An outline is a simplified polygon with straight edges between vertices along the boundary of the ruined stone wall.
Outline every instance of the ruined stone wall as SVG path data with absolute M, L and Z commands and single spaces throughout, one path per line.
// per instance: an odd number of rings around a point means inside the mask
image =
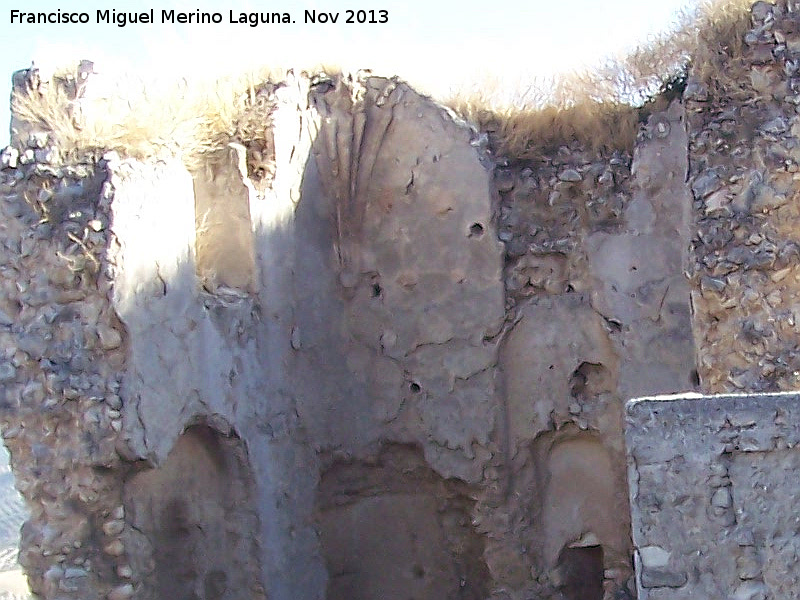
M 186 592 L 198 598 L 374 598 L 409 588 L 422 598 L 610 598 L 633 593 L 629 512 L 623 444 L 623 403 L 630 396 L 691 388 L 694 368 L 685 267 L 689 233 L 685 118 L 679 101 L 649 118 L 632 153 L 593 153 L 577 146 L 557 148 L 549 159 L 519 163 L 490 158 L 479 135 L 401 82 L 377 78 L 308 81 L 299 77 L 274 88 L 274 176 L 256 187 L 248 178 L 247 147 L 231 147 L 190 173 L 178 160 L 142 164 L 110 154 L 74 184 L 40 135 L 21 164 L 4 169 L 10 209 L 4 261 L 16 270 L 4 279 L 9 367 L 4 429 L 22 491 L 34 508 L 50 497 L 49 510 L 80 506 L 78 517 L 34 510 L 26 531 L 48 533 L 22 540 L 33 588 L 44 597 L 160 598 Z M 97 370 L 113 381 L 107 389 L 70 385 L 69 398 L 50 382 L 32 399 L 24 395 L 44 363 L 78 381 Z M 57 488 L 45 495 L 38 487 L 74 479 L 95 493 L 78 505 Z M 31 290 L 54 299 L 53 318 L 26 309 Z M 31 456 L 46 449 L 66 461 L 57 472 L 42 471 Z M 70 323 L 70 345 L 48 350 L 62 322 Z M 64 297 L 61 270 L 83 295 Z M 38 288 L 19 285 L 22 260 Z M 69 446 L 78 436 L 87 447 L 85 458 Z M 81 426 L 88 414 L 97 415 L 97 431 Z M 66 447 L 49 442 L 52 429 Z M 61 418 L 57 428 L 40 420 Z
M 800 30 L 796 2 L 756 3 L 752 11 L 752 26 L 742 40 L 731 40 L 731 45 L 742 43 L 741 59 L 720 62 L 714 75 L 697 74 L 689 78 L 685 95 L 690 134 L 690 180 L 698 229 L 693 239 L 693 290 L 694 324 L 698 353 L 698 368 L 703 390 L 711 393 L 797 389 L 800 366 L 797 345 L 799 326 L 797 311 L 799 237 L 798 232 L 797 182 L 800 177 L 800 157 L 798 107 L 800 100 Z
M 629 478 L 639 599 L 671 599 L 695 597 L 723 597 L 755 599 L 795 597 L 800 590 L 794 566 L 797 542 L 794 479 L 797 467 L 796 394 L 768 395 L 753 392 L 798 389 L 797 265 L 798 245 L 797 227 L 798 138 L 798 62 L 800 47 L 799 7 L 795 2 L 755 3 L 744 39 L 730 41 L 731 49 L 742 43 L 736 61 L 720 61 L 715 72 L 690 71 L 684 96 L 689 125 L 689 159 L 695 223 L 690 266 L 694 331 L 701 389 L 710 393 L 747 392 L 739 396 L 648 398 L 630 402 L 626 424 L 630 471 Z
M 157 598 L 186 594 L 199 598 L 321 598 L 345 594 L 347 589 L 382 590 L 405 578 L 428 595 L 481 598 L 491 587 L 483 558 L 484 540 L 471 525 L 484 469 L 492 458 L 498 401 L 495 392 L 496 337 L 504 322 L 500 243 L 493 233 L 490 172 L 469 142 L 473 133 L 401 83 L 373 78 L 364 82 L 323 82 L 310 91 L 306 79 L 286 83 L 275 93 L 275 177 L 259 193 L 243 175 L 241 148 L 232 148 L 192 174 L 177 160 L 144 164 L 110 155 L 92 168 L 97 177 L 71 180 L 42 135 L 34 135 L 19 165 L 7 151 L 5 261 L 6 342 L 8 366 L 4 428 L 21 488 L 33 511 L 22 543 L 33 590 L 47 598 Z M 376 545 L 398 534 L 398 555 L 383 563 L 365 563 L 343 583 L 335 561 L 354 561 L 361 549 L 335 527 L 342 515 L 357 515 Z M 344 504 L 323 493 L 327 487 L 348 486 L 347 478 L 368 479 L 372 475 L 392 479 L 385 490 L 356 482 L 357 495 Z M 419 475 L 382 465 L 397 453 L 400 447 Z M 71 386 L 66 393 L 37 371 L 54 368 Z M 46 315 L 25 308 L 40 296 L 48 301 Z M 384 518 L 396 510 L 408 518 L 399 522 Z
M 375 77 L 289 78 L 267 90 L 275 106 L 267 142 L 256 149 L 234 145 L 187 169 L 178 158 L 141 163 L 109 153 L 101 160 L 64 165 L 45 134 L 17 121 L 16 149 L 3 154 L 0 236 L 0 362 L 2 429 L 18 484 L 31 510 L 20 553 L 35 592 L 46 598 L 168 598 L 373 599 L 407 593 L 423 599 L 665 599 L 692 597 L 777 598 L 796 594 L 791 477 L 795 465 L 794 396 L 646 399 L 623 407 L 629 398 L 693 389 L 711 392 L 792 389 L 797 384 L 796 235 L 798 10 L 792 2 L 756 3 L 738 61 L 721 64 L 717 77 L 691 70 L 683 96 L 647 116 L 631 151 L 591 151 L 576 142 L 553 148 L 538 160 L 493 156 L 486 138 L 400 81 Z
M 752 8 L 750 27 L 743 35 L 741 59 L 721 64 L 713 77 L 701 72 L 690 73 L 684 97 L 688 113 L 690 178 L 697 228 L 692 240 L 692 285 L 693 323 L 701 388 L 709 392 L 746 392 L 735 396 L 647 398 L 629 403 L 626 427 L 630 470 L 629 477 L 639 599 L 671 599 L 695 597 L 723 597 L 756 599 L 796 597 L 800 588 L 794 566 L 797 549 L 795 489 L 798 399 L 796 393 L 756 394 L 752 392 L 798 389 L 797 321 L 797 231 L 798 129 L 798 65 L 800 8 L 795 2 L 755 3 Z
M 471 143 L 475 134 L 458 124 L 442 109 L 399 82 L 374 78 L 359 82 L 317 83 L 309 96 L 320 120 L 296 215 L 299 231 L 305 232 L 294 248 L 299 264 L 295 326 L 297 409 L 319 451 L 321 479 L 315 510 L 329 579 L 327 598 L 374 598 L 389 590 L 416 589 L 421 597 L 482 598 L 494 587 L 486 569 L 486 538 L 476 519 L 502 462 L 503 448 L 497 434 L 502 415 L 496 376 L 498 339 L 503 326 L 502 248 L 492 222 L 491 171 Z M 391 551 L 363 561 L 366 548 L 377 550 L 393 539 Z M 347 498 L 332 502 L 325 489 L 348 489 Z M 389 489 L 368 482 L 380 476 L 392 479 Z M 387 517 L 391 514 L 403 515 L 399 524 Z
M 122 466 L 117 449 L 122 427 L 120 385 L 126 350 L 122 326 L 109 301 L 114 265 L 106 252 L 110 239 L 110 204 L 113 192 L 106 180 L 105 163 L 54 166 L 30 150 L 19 157 L 11 150 L 4 154 L 2 220 L 0 327 L 2 346 L 3 436 L 11 455 L 18 488 L 26 499 L 32 518 L 23 526 L 20 560 L 30 576 L 32 590 L 43 597 L 122 598 L 131 596 L 126 554 L 120 540 L 126 522 L 117 472 Z
M 688 230 L 684 115 L 680 102 L 646 122 L 634 153 L 596 154 L 565 146 L 547 160 L 495 165 L 478 134 L 401 82 L 378 78 L 317 80 L 296 78 L 274 88 L 272 175 L 255 187 L 248 177 L 247 147 L 230 147 L 190 173 L 178 160 L 140 163 L 110 154 L 81 179 L 57 164 L 42 135 L 32 135 L 33 150 L 3 171 L 9 196 L 5 263 L 16 270 L 4 279 L 8 370 L 4 429 L 23 493 L 35 508 L 23 544 L 33 588 L 44 597 L 158 598 L 187 592 L 198 598 L 376 598 L 402 588 L 425 598 L 611 597 L 632 593 L 631 551 L 622 436 L 622 405 L 629 396 L 691 387 L 693 358 L 684 267 Z M 46 494 L 39 488 L 74 479 L 93 493 L 79 505 L 57 487 Z M 51 298 L 47 316 L 26 307 L 36 295 Z M 66 393 L 46 378 L 50 365 L 70 383 Z M 48 461 L 46 471 L 32 455 L 47 450 L 66 462 Z M 86 457 L 70 446 L 78 437 L 86 447 Z M 82 516 L 55 514 L 65 506 Z M 90 414 L 97 430 L 82 426 Z
M 64 167 L 40 134 L 21 157 L 5 152 L 0 317 L 3 358 L 3 431 L 21 491 L 32 508 L 21 554 L 35 591 L 46 598 L 273 598 L 377 598 L 411 590 L 416 598 L 593 599 L 634 597 L 632 555 L 639 557 L 639 597 L 668 598 L 697 588 L 713 597 L 769 578 L 719 574 L 704 576 L 688 558 L 692 540 L 655 533 L 683 512 L 673 458 L 632 464 L 636 483 L 628 495 L 624 404 L 631 397 L 687 390 L 770 389 L 793 385 L 794 133 L 793 12 L 757 3 L 747 43 L 744 92 L 721 80 L 713 90 L 690 76 L 685 96 L 648 116 L 631 151 L 594 152 L 573 142 L 533 161 L 490 155 L 484 137 L 400 81 L 380 78 L 291 78 L 270 90 L 275 103 L 265 177 L 255 182 L 251 148 L 231 146 L 190 171 L 177 159 L 143 163 L 108 154 L 99 162 Z M 715 471 L 716 457 L 700 466 L 716 477 L 693 509 L 699 539 L 731 515 L 724 495 L 732 475 Z M 645 402 L 628 414 L 632 457 L 648 450 L 658 409 L 638 420 Z M 699 429 L 680 460 L 711 442 Z M 663 492 L 672 504 L 659 513 L 651 505 Z M 669 423 L 684 424 L 679 405 Z
M 507 314 L 511 326 L 501 348 L 500 370 L 504 386 L 508 449 L 508 474 L 512 501 L 497 511 L 508 516 L 503 538 L 512 538 L 525 552 L 504 556 L 505 577 L 537 597 L 552 598 L 559 589 L 570 597 L 598 597 L 592 592 L 571 591 L 569 553 L 578 548 L 602 550 L 601 571 L 607 597 L 626 592 L 627 578 L 631 575 L 629 526 L 622 438 L 622 408 L 626 399 L 644 393 L 691 388 L 694 362 L 684 268 L 689 224 L 689 196 L 684 184 L 686 169 L 686 135 L 683 108 L 677 101 L 666 111 L 652 115 L 642 130 L 634 153 L 592 153 L 576 145 L 561 148 L 542 160 L 496 168 L 499 237 L 506 245 L 504 274 Z

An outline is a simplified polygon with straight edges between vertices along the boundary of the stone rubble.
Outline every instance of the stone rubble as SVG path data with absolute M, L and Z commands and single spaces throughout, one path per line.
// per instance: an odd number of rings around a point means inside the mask
M 110 589 L 128 585 L 113 569 L 126 563 L 121 527 L 103 528 L 110 515 L 122 506 L 113 471 L 121 466 L 117 448 L 121 423 L 117 394 L 125 358 L 120 321 L 107 304 L 115 266 L 107 251 L 111 233 L 92 224 L 108 223 L 113 193 L 102 184 L 106 180 L 105 163 L 61 164 L 56 150 L 47 147 L 46 137 L 34 136 L 28 142 L 29 150 L 36 150 L 32 161 L 27 150 L 18 158 L 17 150 L 8 147 L 3 154 L 0 250 L 0 354 L 0 375 L 3 379 L 2 422 L 3 438 L 10 451 L 18 489 L 27 500 L 30 516 L 23 529 L 20 561 L 29 574 L 32 592 L 45 597 L 103 598 Z
M 692 294 L 699 373 L 703 391 L 718 393 L 741 391 L 755 392 L 797 389 L 800 382 L 800 360 L 796 342 L 800 331 L 795 307 L 800 273 L 796 268 L 800 247 L 795 199 L 800 172 L 800 145 L 796 136 L 800 130 L 800 33 L 796 28 L 798 8 L 794 2 L 754 3 L 750 30 L 745 34 L 741 59 L 724 63 L 712 83 L 689 77 L 685 98 L 690 134 L 690 180 L 698 229 L 692 240 Z

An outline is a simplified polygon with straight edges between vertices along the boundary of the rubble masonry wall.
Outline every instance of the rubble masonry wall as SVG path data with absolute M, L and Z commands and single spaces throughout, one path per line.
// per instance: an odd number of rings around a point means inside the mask
M 687 390 L 768 389 L 790 385 L 794 149 L 791 54 L 793 12 L 754 8 L 749 86 L 768 86 L 754 101 L 712 93 L 690 77 L 685 95 L 647 117 L 632 151 L 594 151 L 569 143 L 536 160 L 491 155 L 482 137 L 446 110 L 393 78 L 289 79 L 274 88 L 273 155 L 265 186 L 249 180 L 247 147 L 231 146 L 190 171 L 177 159 L 140 162 L 109 153 L 99 160 L 67 165 L 37 132 L 4 153 L 0 264 L 0 367 L 3 432 L 19 487 L 31 510 L 20 555 L 35 592 L 44 598 L 156 598 L 181 592 L 193 598 L 370 598 L 409 589 L 421 598 L 625 598 L 636 594 L 631 557 L 642 555 L 636 511 L 662 480 L 640 478 L 635 493 L 628 495 L 624 405 L 628 398 Z M 640 573 L 639 594 L 655 576 L 660 599 L 694 580 L 682 564 Z

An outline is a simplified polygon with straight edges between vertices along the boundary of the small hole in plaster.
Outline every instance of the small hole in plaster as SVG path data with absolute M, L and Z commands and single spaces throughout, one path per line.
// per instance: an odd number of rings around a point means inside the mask
M 382 288 L 378 283 L 374 283 L 372 286 L 372 296 L 373 298 L 380 297 L 382 293 Z
M 609 377 L 608 371 L 601 363 L 593 363 L 584 361 L 573 372 L 570 378 L 570 393 L 573 398 L 588 398 L 593 397 L 604 391 L 608 391 L 612 387 Z
M 699 374 L 697 370 L 696 369 L 692 369 L 689 374 L 689 382 L 691 385 L 695 387 L 699 387 L 700 383 Z
M 415 382 L 412 382 L 409 386 L 409 388 L 411 392 L 416 394 L 420 392 L 421 388 L 419 384 Z
M 604 321 L 609 332 L 612 333 L 618 333 L 622 331 L 622 323 L 616 319 L 604 317 Z
M 482 236 L 485 230 L 483 225 L 478 222 L 474 222 L 470 227 L 470 233 L 469 237 L 478 237 Z

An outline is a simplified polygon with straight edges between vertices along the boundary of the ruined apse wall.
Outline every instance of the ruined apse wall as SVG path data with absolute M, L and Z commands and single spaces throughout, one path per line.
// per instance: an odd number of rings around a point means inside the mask
M 52 297 L 48 322 L 32 309 L 33 330 L 13 311 L 6 328 L 9 362 L 28 335 L 39 342 L 30 370 L 8 367 L 6 429 L 22 491 L 34 505 L 75 510 L 63 516 L 35 510 L 26 528 L 24 559 L 35 591 L 48 598 L 156 598 L 187 594 L 202 598 L 334 598 L 412 588 L 422 597 L 484 597 L 491 585 L 483 559 L 484 541 L 470 525 L 483 470 L 490 462 L 497 409 L 493 368 L 503 317 L 500 243 L 492 233 L 490 175 L 470 142 L 471 132 L 401 83 L 372 78 L 363 83 L 323 81 L 310 92 L 306 80 L 283 85 L 275 94 L 274 135 L 276 175 L 262 194 L 245 177 L 241 149 L 233 148 L 191 174 L 177 161 L 143 164 L 109 155 L 94 168 L 104 195 L 80 181 L 52 203 L 33 173 L 53 170 L 52 190 L 69 186 L 54 153 L 25 152 L 20 165 L 5 170 L 13 224 L 5 258 L 11 266 L 28 256 L 36 234 L 43 238 L 25 269 Z M 102 304 L 114 327 L 95 326 L 53 281 L 54 264 L 70 273 L 70 256 L 85 258 L 105 279 L 75 276 Z M 68 371 L 74 361 L 74 376 L 106 368 L 113 378 L 113 391 L 77 388 L 66 396 L 52 386 L 29 398 L 21 392 L 46 364 Z M 82 335 L 56 355 L 46 344 L 60 314 Z M 7 277 L 9 306 L 24 315 L 30 301 L 18 276 Z M 60 453 L 59 471 L 47 471 L 29 456 L 46 450 Z M 80 504 L 60 486 L 74 479 L 92 493 Z M 99 445 L 110 456 L 81 458 L 70 446 L 77 437 L 94 453 Z M 387 539 L 397 540 L 391 555 L 376 560 L 364 535 L 381 548 Z M 227 204 L 233 222 L 218 223 L 222 211 L 207 211 L 209 197 Z M 65 203 L 82 189 L 87 209 L 74 214 Z M 245 235 L 220 253 L 212 251 L 231 231 Z M 49 224 L 81 217 L 72 236 Z M 82 426 L 82 414 L 98 415 L 100 434 Z M 90 353 L 105 346 L 119 351 L 116 363 Z M 364 524 L 356 545 L 353 528 L 337 529 L 347 522 Z M 55 446 L 48 436 L 56 429 L 65 446 Z M 26 484 L 50 486 L 47 494 Z M 388 130 L 392 118 L 405 126 Z
M 4 432 L 21 489 L 33 510 L 23 538 L 23 559 L 35 591 L 45 598 L 158 598 L 189 594 L 199 598 L 377 598 L 411 591 L 419 598 L 608 598 L 633 593 L 630 528 L 623 447 L 623 402 L 631 396 L 690 388 L 694 366 L 685 267 L 689 225 L 685 117 L 680 101 L 648 118 L 633 152 L 593 153 L 577 146 L 556 148 L 551 157 L 519 163 L 490 159 L 483 137 L 401 82 L 374 77 L 307 80 L 299 76 L 269 89 L 275 104 L 264 180 L 256 180 L 247 147 L 232 146 L 189 172 L 178 159 L 140 163 L 109 153 L 97 162 L 65 167 L 42 135 L 33 135 L 21 156 L 6 153 L 3 249 Z
M 735 60 L 720 60 L 713 77 L 698 73 L 690 76 L 685 94 L 691 141 L 689 149 L 697 232 L 693 239 L 693 289 L 694 325 L 698 351 L 698 368 L 703 390 L 711 393 L 797 389 L 800 379 L 800 358 L 797 347 L 800 322 L 796 307 L 799 276 L 797 264 L 800 247 L 796 193 L 800 170 L 800 123 L 797 112 L 800 97 L 800 32 L 796 2 L 758 3 L 753 5 L 751 26 L 742 40 L 731 40 L 731 47 L 741 43 L 741 55 Z

